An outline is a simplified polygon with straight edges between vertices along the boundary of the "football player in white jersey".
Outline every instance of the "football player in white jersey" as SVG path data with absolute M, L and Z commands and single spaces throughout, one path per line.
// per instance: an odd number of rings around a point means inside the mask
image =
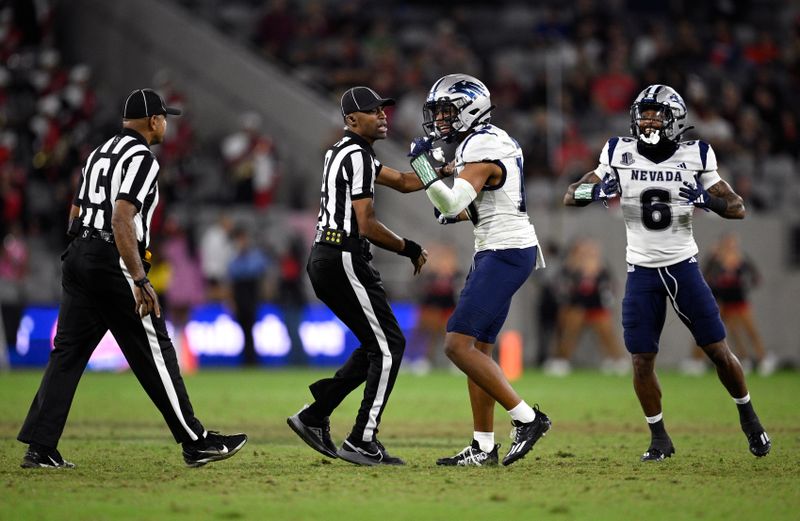
M 504 131 L 490 123 L 491 104 L 489 91 L 480 80 L 464 74 L 451 74 L 440 79 L 432 86 L 424 107 L 428 137 L 415 139 L 411 148 L 412 166 L 424 184 L 441 224 L 470 219 L 475 227 L 475 254 L 471 269 L 455 310 L 448 322 L 445 340 L 445 353 L 468 377 L 468 388 L 473 413 L 474 431 L 472 443 L 455 456 L 439 459 L 438 465 L 492 465 L 498 462 L 498 446 L 494 442 L 493 412 L 495 402 L 499 402 L 510 414 L 514 428 L 512 446 L 502 462 L 506 466 L 525 456 L 551 425 L 549 418 L 536 407 L 532 408 L 517 394 L 491 356 L 496 337 L 507 316 L 512 297 L 536 267 L 544 267 L 535 231 L 526 211 L 523 171 L 523 155 L 518 143 Z M 458 144 L 453 163 L 456 174 L 452 188 L 439 179 L 429 161 L 432 143 L 437 140 Z
M 692 233 L 692 218 L 696 208 L 714 212 L 726 219 L 742 219 L 746 215 L 743 201 L 719 175 L 714 150 L 704 141 L 679 141 L 685 129 L 686 105 L 676 90 L 664 85 L 650 85 L 640 93 L 631 107 L 631 137 L 613 137 L 605 144 L 597 168 L 569 187 L 563 202 L 569 206 L 585 206 L 593 201 L 610 199 L 619 195 L 627 233 L 627 250 L 628 276 L 622 312 L 625 344 L 632 357 L 635 390 L 651 431 L 651 447 L 641 456 L 642 461 L 661 461 L 676 452 L 663 423 L 660 385 L 654 369 L 660 335 L 663 328 L 668 300 L 680 319 L 691 331 L 697 343 L 715 365 L 719 378 L 737 405 L 742 429 L 747 437 L 750 450 L 758 458 L 770 452 L 771 443 L 753 408 L 740 363 L 727 345 L 725 331 L 716 302 L 699 269 L 696 256 L 699 252 Z

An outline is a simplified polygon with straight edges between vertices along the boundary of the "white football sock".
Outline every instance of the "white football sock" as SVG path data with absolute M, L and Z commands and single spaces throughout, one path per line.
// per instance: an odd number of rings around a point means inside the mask
M 508 411 L 511 416 L 513 420 L 524 423 L 530 423 L 535 419 L 536 415 L 534 410 L 523 400 L 515 407 Z
M 494 432 L 484 432 L 474 431 L 473 435 L 473 439 L 478 442 L 481 450 L 488 453 L 492 451 L 494 447 L 495 443 Z

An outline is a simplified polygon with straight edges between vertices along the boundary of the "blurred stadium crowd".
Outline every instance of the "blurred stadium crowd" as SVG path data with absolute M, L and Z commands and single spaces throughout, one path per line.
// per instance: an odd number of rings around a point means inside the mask
M 712 144 L 725 164 L 737 166 L 730 174 L 738 191 L 758 210 L 772 210 L 784 203 L 785 185 L 794 174 L 798 153 L 800 102 L 795 94 L 800 86 L 800 5 L 773 0 L 694 2 L 683 0 L 655 2 L 581 0 L 573 3 L 523 1 L 432 3 L 421 1 L 385 2 L 362 0 L 258 1 L 242 0 L 226 2 L 224 8 L 209 0 L 180 0 L 182 4 L 209 18 L 222 31 L 256 50 L 311 87 L 336 96 L 353 84 L 366 84 L 399 100 L 392 124 L 408 137 L 420 134 L 420 110 L 429 86 L 444 72 L 466 72 L 485 79 L 491 91 L 497 120 L 520 142 L 525 153 L 528 178 L 552 181 L 575 176 L 595 167 L 598 151 L 610 132 L 624 132 L 628 127 L 630 102 L 644 85 L 664 82 L 679 90 L 687 101 L 695 134 Z
M 352 85 L 367 84 L 399 102 L 390 116 L 394 137 L 420 135 L 422 105 L 430 84 L 445 72 L 466 72 L 484 79 L 491 91 L 497 120 L 519 140 L 524 151 L 529 204 L 555 208 L 567 183 L 596 166 L 599 151 L 610 134 L 627 132 L 630 102 L 644 84 L 669 83 L 685 96 L 694 130 L 687 137 L 700 136 L 715 147 L 726 177 L 753 212 L 787 212 L 797 190 L 800 126 L 800 5 L 776 0 L 687 1 L 653 2 L 580 0 L 573 3 L 512 0 L 431 4 L 425 1 L 293 0 L 174 0 L 180 5 L 338 104 L 340 93 Z M 65 221 L 82 162 L 93 146 L 119 125 L 118 100 L 101 99 L 90 66 L 63 59 L 51 0 L 5 2 L 0 9 L 0 214 L 0 302 L 6 308 L 58 300 L 57 250 L 65 244 Z M 155 150 L 162 166 L 160 184 L 163 203 L 154 221 L 155 244 L 163 244 L 166 271 L 180 276 L 163 278 L 163 295 L 187 305 L 207 298 L 229 298 L 238 276 L 233 258 L 255 247 L 264 257 L 263 268 L 256 275 L 263 297 L 275 300 L 300 291 L 304 251 L 294 236 L 275 244 L 261 232 L 248 241 L 247 231 L 219 214 L 222 207 L 251 224 L 256 216 L 289 210 L 314 216 L 315 210 L 278 188 L 281 180 L 281 144 L 262 132 L 258 114 L 242 114 L 240 129 L 207 142 L 196 137 L 189 109 L 186 116 L 171 120 L 167 140 Z M 192 105 L 189 95 L 165 71 L 151 81 L 171 105 Z M 185 221 L 174 217 L 202 203 L 208 218 Z M 167 295 L 194 283 L 204 289 L 189 295 Z M 230 258 L 217 259 L 220 246 L 229 247 Z

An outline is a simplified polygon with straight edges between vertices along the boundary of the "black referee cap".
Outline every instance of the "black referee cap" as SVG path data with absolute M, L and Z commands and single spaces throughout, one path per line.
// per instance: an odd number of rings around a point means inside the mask
M 145 89 L 137 89 L 130 93 L 126 100 L 123 111 L 123 119 L 139 119 L 162 114 L 177 115 L 181 115 L 181 110 L 176 108 L 166 107 L 163 98 L 152 89 L 147 88 Z
M 341 108 L 343 116 L 347 115 L 354 112 L 363 112 L 372 110 L 379 107 L 395 105 L 395 100 L 390 98 L 383 98 L 376 93 L 373 89 L 363 86 L 357 86 L 347 90 L 343 95 L 341 99 Z

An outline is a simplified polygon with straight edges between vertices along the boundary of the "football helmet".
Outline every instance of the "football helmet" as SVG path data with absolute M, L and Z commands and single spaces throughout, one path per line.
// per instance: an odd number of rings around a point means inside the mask
M 474 77 L 464 74 L 451 74 L 438 79 L 430 90 L 423 109 L 424 115 L 423 127 L 426 133 L 437 139 L 441 139 L 448 143 L 452 141 L 460 133 L 467 133 L 477 126 L 489 122 L 492 108 L 489 90 L 481 81 Z M 439 122 L 435 120 L 439 115 Z
M 638 95 L 630 109 L 631 127 L 631 135 L 649 145 L 657 145 L 662 137 L 676 142 L 682 133 L 686 131 L 685 124 L 687 113 L 687 107 L 681 96 L 670 86 L 655 84 L 647 87 Z M 640 122 L 644 119 L 660 119 L 662 125 L 660 131 L 656 132 L 652 131 L 648 133 L 642 132 Z M 641 115 L 646 111 L 656 111 L 655 115 L 645 118 Z

